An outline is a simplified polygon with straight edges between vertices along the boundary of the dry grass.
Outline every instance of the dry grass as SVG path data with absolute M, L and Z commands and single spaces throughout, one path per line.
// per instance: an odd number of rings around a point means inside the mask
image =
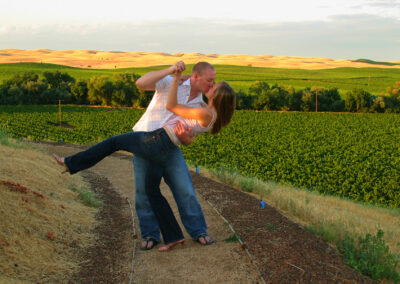
M 29 147 L 12 147 L 0 145 L 0 278 L 0 283 L 23 283 L 27 281 L 36 283 L 49 282 L 66 282 L 78 266 L 79 261 L 78 252 L 94 243 L 94 237 L 91 233 L 95 224 L 95 209 L 85 206 L 79 198 L 77 193 L 72 191 L 71 188 L 88 188 L 80 176 L 76 175 L 61 174 L 61 169 L 50 156 Z
M 182 59 L 185 63 L 190 64 L 202 61 L 207 61 L 213 64 L 220 64 L 261 67 L 285 68 L 306 69 L 322 69 L 342 67 L 359 67 L 400 68 L 400 66 L 373 65 L 349 60 L 334 60 L 329 58 L 313 57 L 277 56 L 264 55 L 256 56 L 251 55 L 231 54 L 224 55 L 216 54 L 184 53 L 168 54 L 169 53 L 135 52 L 118 52 L 86 50 L 46 50 L 42 49 L 36 50 L 2 49 L 0 52 L 0 63 L 35 62 L 51 63 L 83 68 L 109 69 L 135 67 L 141 67 L 172 64 Z
M 318 227 L 328 230 L 327 234 L 331 233 L 332 237 L 331 241 L 336 241 L 337 238 L 342 239 L 347 234 L 355 237 L 364 236 L 368 233 L 375 236 L 379 228 L 385 233 L 383 238 L 389 246 L 392 253 L 400 255 L 400 210 L 396 209 L 389 209 L 365 205 L 348 200 L 336 197 L 326 196 L 292 187 L 271 182 L 263 182 L 254 178 L 242 177 L 236 173 L 227 171 L 223 174 L 208 171 L 202 168 L 199 171 L 205 176 L 222 181 L 239 189 L 243 189 L 243 184 L 248 188 L 252 188 L 251 194 L 278 209 L 293 220 L 305 227 Z
M 353 236 L 364 236 L 368 233 L 375 236 L 379 228 L 386 233 L 384 238 L 393 253 L 400 254 L 400 212 L 393 209 L 388 209 L 365 205 L 342 199 L 336 197 L 324 196 L 318 194 L 292 188 L 287 186 L 266 184 L 267 194 L 264 194 L 266 201 L 279 208 L 305 226 L 321 226 L 335 230 L 336 237 L 343 239 L 346 233 L 350 233 Z

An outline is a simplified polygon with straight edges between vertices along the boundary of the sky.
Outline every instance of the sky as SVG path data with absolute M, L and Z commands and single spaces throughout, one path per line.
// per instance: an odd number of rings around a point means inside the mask
M 314 57 L 322 57 L 336 59 L 355 59 L 364 58 L 379 61 L 400 61 L 400 0 L 247 0 L 243 1 L 207 0 L 176 1 L 132 0 L 70 0 L 66 1 L 46 0 L 0 0 L 0 49 L 30 49 L 73 50 L 82 49 L 108 51 L 134 51 L 178 53 L 232 54 Z

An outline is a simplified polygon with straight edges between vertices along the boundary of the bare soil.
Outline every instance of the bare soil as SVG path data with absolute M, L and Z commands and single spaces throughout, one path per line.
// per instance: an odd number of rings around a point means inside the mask
M 185 233 L 186 243 L 166 253 L 159 252 L 155 249 L 148 251 L 139 251 L 140 233 L 136 216 L 133 227 L 128 199 L 134 204 L 133 175 L 132 156 L 116 153 L 104 160 L 88 171 L 83 172 L 83 176 L 91 183 L 93 189 L 104 202 L 98 215 L 99 225 L 96 230 L 98 240 L 95 246 L 82 254 L 81 270 L 75 274 L 71 282 L 88 283 L 180 283 L 358 283 L 375 283 L 368 278 L 361 275 L 344 264 L 340 254 L 326 242 L 287 218 L 276 209 L 267 204 L 263 210 L 256 198 L 226 185 L 214 181 L 201 175 L 192 172 L 193 183 L 209 227 L 209 233 L 216 241 L 212 246 L 202 246 L 193 240 Z M 83 147 L 53 143 L 44 143 L 40 145 L 49 152 L 65 156 L 79 151 Z M 176 205 L 168 188 L 164 183 L 161 189 L 178 217 Z M 236 241 L 229 224 L 243 242 Z M 133 271 L 130 269 L 133 261 Z

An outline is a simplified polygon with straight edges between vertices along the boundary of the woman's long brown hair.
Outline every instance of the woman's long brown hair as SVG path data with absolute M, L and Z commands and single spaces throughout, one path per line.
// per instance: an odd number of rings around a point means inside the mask
M 215 107 L 217 114 L 217 118 L 211 130 L 212 135 L 216 134 L 220 132 L 221 128 L 229 124 L 233 115 L 235 109 L 236 101 L 236 95 L 234 91 L 230 85 L 222 80 L 220 87 L 219 85 L 215 90 L 215 95 L 213 99 L 213 106 Z

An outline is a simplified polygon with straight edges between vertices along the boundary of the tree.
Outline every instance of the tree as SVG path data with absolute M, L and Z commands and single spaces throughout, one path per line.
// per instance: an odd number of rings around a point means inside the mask
M 76 103 L 81 104 L 87 104 L 89 103 L 88 98 L 88 89 L 87 82 L 84 80 L 80 79 L 75 82 L 75 83 L 71 85 L 71 93 L 74 97 Z
M 249 95 L 258 96 L 264 93 L 268 90 L 270 89 L 270 88 L 267 82 L 261 81 L 256 81 L 250 86 L 249 91 Z
M 66 88 L 69 92 L 68 83 L 74 83 L 75 79 L 68 74 L 66 73 L 62 73 L 58 71 L 52 72 L 47 72 L 47 71 L 43 73 L 44 80 L 49 84 L 49 88 L 54 88 L 62 90 L 66 90 Z
M 47 90 L 47 86 L 45 83 L 38 81 L 29 81 L 24 83 L 21 87 L 23 88 L 24 94 L 24 104 L 44 104 L 42 94 Z
M 387 87 L 386 92 L 387 90 L 388 95 L 394 97 L 399 97 L 400 95 L 400 81 L 398 82 L 396 82 L 394 86 L 391 86 Z
M 310 89 L 306 89 L 302 91 L 302 102 L 301 109 L 308 112 L 314 110 L 315 110 L 315 95 Z
M 373 112 L 384 112 L 386 107 L 385 98 L 382 96 L 378 96 L 373 99 L 373 103 L 370 109 Z
M 113 106 L 131 106 L 136 103 L 139 97 L 139 90 L 136 86 L 135 82 L 139 75 L 133 74 L 129 74 L 118 74 L 114 76 L 114 85 L 111 102 Z
M 2 104 L 42 104 L 42 94 L 47 88 L 47 84 L 40 81 L 38 75 L 30 72 L 26 72 L 22 74 L 18 74 L 14 76 L 10 79 L 4 82 L 2 86 Z
M 300 90 L 301 91 L 294 92 L 293 95 L 289 96 L 289 104 L 290 110 L 295 111 L 299 111 L 301 110 L 302 102 L 302 91 Z
M 265 104 L 266 106 L 268 104 L 270 99 L 267 93 L 270 89 L 268 83 L 267 83 L 263 81 L 256 81 L 250 86 L 249 91 L 249 95 L 254 96 L 255 98 L 253 102 L 253 108 L 257 110 L 261 110 L 265 108 Z
M 240 110 L 241 109 L 251 109 L 252 107 L 254 96 L 248 95 L 242 91 L 241 90 L 236 93 L 236 109 Z
M 16 85 L 14 85 L 7 89 L 3 89 L 3 93 L 1 101 L 2 104 L 7 105 L 15 105 L 24 104 L 24 93 L 22 89 Z
M 346 110 L 354 112 L 354 111 L 359 112 L 368 112 L 369 108 L 372 104 L 372 99 L 373 99 L 370 93 L 365 91 L 361 89 L 353 89 L 353 90 L 346 93 Z
M 273 107 L 277 110 L 282 110 L 286 111 L 290 109 L 290 101 L 289 97 L 290 97 L 289 91 L 293 91 L 290 89 L 289 90 L 282 87 L 278 87 L 278 86 L 272 90 L 272 92 L 274 96 L 274 101 L 275 105 L 271 107 Z
M 36 82 L 39 80 L 39 76 L 37 74 L 30 72 L 26 72 L 22 74 L 17 74 L 12 77 L 8 80 L 4 81 L 3 86 L 7 89 L 12 88 L 10 87 L 14 85 L 20 87 L 21 86 L 27 82 L 32 81 Z
M 352 91 L 348 91 L 346 94 L 345 106 L 346 110 L 346 111 L 351 112 L 356 112 L 357 110 L 357 104 L 355 96 L 353 92 Z
M 153 91 L 145 91 L 139 90 L 139 95 L 137 99 L 134 104 L 139 107 L 146 107 L 149 103 L 151 100 L 154 93 Z
M 88 83 L 88 99 L 90 103 L 90 104 L 111 105 L 111 101 L 113 90 L 113 84 L 109 79 L 107 76 L 100 76 L 96 77 L 91 77 Z

